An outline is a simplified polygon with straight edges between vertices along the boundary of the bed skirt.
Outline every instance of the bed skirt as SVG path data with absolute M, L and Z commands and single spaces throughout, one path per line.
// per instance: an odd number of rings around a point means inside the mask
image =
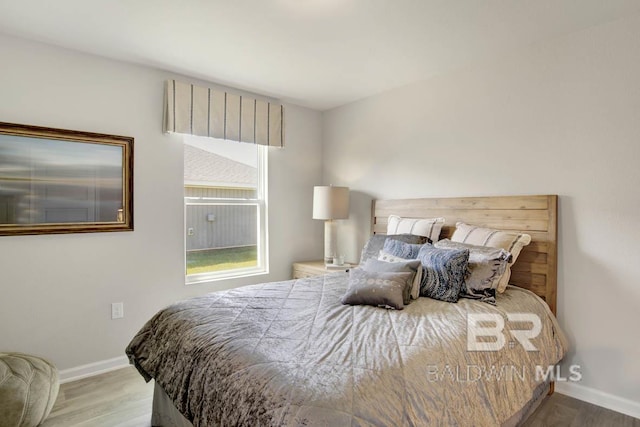
M 154 387 L 153 404 L 151 424 L 154 427 L 193 427 L 193 424 L 186 419 L 174 406 L 171 400 L 159 385 L 155 383 Z M 549 391 L 549 383 L 542 383 L 534 392 L 533 398 L 520 410 L 511 416 L 501 427 L 514 427 L 520 425 L 529 418 L 547 396 Z
M 186 419 L 174 406 L 171 400 L 164 391 L 161 386 L 154 382 L 154 389 L 152 411 L 151 425 L 154 427 L 193 427 L 193 424 Z

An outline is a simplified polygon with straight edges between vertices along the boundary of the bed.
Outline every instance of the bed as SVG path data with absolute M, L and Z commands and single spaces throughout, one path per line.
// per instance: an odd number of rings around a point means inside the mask
M 550 391 L 549 378 L 538 378 L 536 366 L 547 367 L 559 363 L 568 347 L 555 319 L 557 196 L 528 196 L 518 197 L 450 198 L 374 201 L 372 211 L 372 233 L 386 233 L 386 220 L 390 214 L 417 218 L 446 217 L 442 235 L 450 236 L 457 221 L 506 230 L 524 231 L 533 237 L 514 265 L 509 289 L 498 296 L 496 306 L 464 298 L 454 304 L 421 297 L 400 311 L 368 306 L 343 305 L 339 302 L 347 287 L 348 273 L 340 272 L 310 278 L 249 286 L 201 296 L 171 305 L 152 317 L 126 348 L 130 360 L 146 380 L 155 379 L 152 425 L 172 426 L 259 425 L 496 425 L 509 426 L 521 424 Z M 468 313 L 493 313 L 506 317 L 510 313 L 533 313 L 541 319 L 541 333 L 532 340 L 537 351 L 528 351 L 510 341 L 499 351 L 468 351 L 466 337 Z M 524 328 L 518 322 L 505 322 L 505 337 L 512 330 Z

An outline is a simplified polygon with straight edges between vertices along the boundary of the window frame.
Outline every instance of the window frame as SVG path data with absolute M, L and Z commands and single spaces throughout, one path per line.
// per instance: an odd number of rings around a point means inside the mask
M 257 156 L 257 179 L 256 198 L 223 198 L 189 197 L 183 194 L 183 226 L 184 236 L 183 263 L 185 279 L 185 285 L 189 285 L 245 277 L 269 274 L 268 215 L 268 147 L 256 144 Z M 211 272 L 191 274 L 187 274 L 187 206 L 209 205 L 218 206 L 225 205 L 248 206 L 256 206 L 257 212 L 257 263 L 256 267 L 241 268 Z M 183 182 L 183 188 L 187 186 Z

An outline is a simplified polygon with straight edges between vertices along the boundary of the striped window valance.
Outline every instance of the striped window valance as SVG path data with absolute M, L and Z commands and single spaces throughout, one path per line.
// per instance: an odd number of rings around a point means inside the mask
M 164 132 L 171 132 L 187 134 L 280 147 L 284 146 L 284 111 L 282 105 L 222 91 L 217 89 L 198 86 L 174 80 L 167 80 L 166 85 L 166 96 L 164 116 Z

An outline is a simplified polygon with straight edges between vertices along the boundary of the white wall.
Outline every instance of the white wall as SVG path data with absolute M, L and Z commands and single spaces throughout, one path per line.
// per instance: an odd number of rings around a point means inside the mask
M 158 309 L 178 299 L 243 284 L 290 279 L 292 261 L 318 258 L 322 252 L 322 224 L 311 219 L 312 187 L 321 181 L 321 113 L 287 104 L 285 122 L 286 148 L 269 150 L 269 218 L 271 273 L 243 280 L 230 280 L 198 285 L 184 286 L 183 191 L 183 149 L 180 137 L 165 135 L 161 133 L 163 81 L 176 76 L 161 71 L 135 66 L 16 39 L 0 36 L 0 121 L 131 136 L 135 138 L 135 232 L 7 237 L 0 237 L 0 351 L 17 351 L 38 354 L 49 358 L 62 370 L 124 355 L 124 350 L 130 339 Z M 124 302 L 125 319 L 110 320 L 110 302 Z
M 323 140 L 324 182 L 349 186 L 355 193 L 352 217 L 342 228 L 346 231 L 343 245 L 349 249 L 348 258 L 355 259 L 369 232 L 370 198 L 544 194 L 559 194 L 559 320 L 573 343 L 565 364 L 582 364 L 583 386 L 607 393 L 640 409 L 640 344 L 637 330 L 640 323 L 640 268 L 638 243 L 640 239 L 640 65 L 640 17 L 636 16 L 519 50 L 507 57 L 479 63 L 455 73 L 417 83 L 356 102 L 324 113 Z

